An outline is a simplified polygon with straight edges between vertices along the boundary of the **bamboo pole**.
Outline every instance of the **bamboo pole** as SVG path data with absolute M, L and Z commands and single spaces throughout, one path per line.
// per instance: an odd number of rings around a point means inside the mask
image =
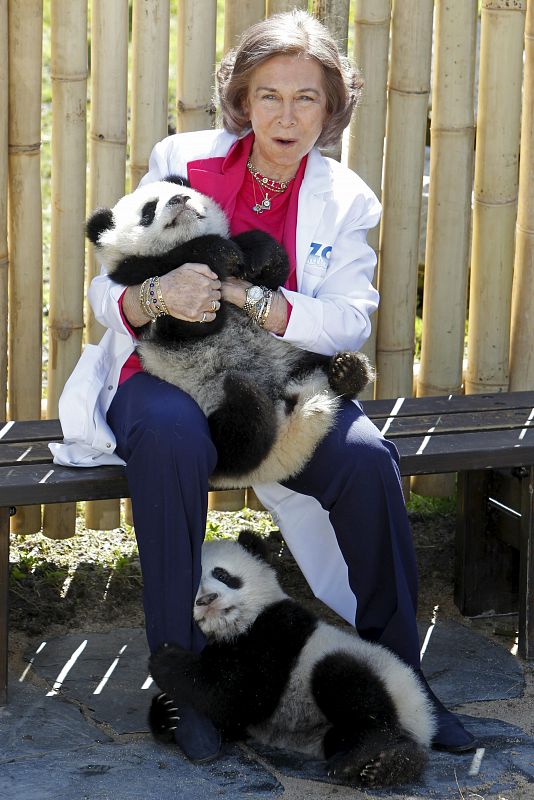
M 170 0 L 134 0 L 132 12 L 132 79 L 130 173 L 131 190 L 135 189 L 143 175 L 147 172 L 150 153 L 155 143 L 164 138 L 168 131 L 169 34 L 170 30 Z M 126 522 L 132 526 L 133 520 L 130 498 L 123 500 L 123 515 Z
M 57 418 L 59 396 L 80 355 L 83 328 L 84 266 L 85 247 L 84 228 L 86 205 L 86 114 L 87 90 L 87 0 L 51 0 L 52 151 L 50 287 L 48 392 L 47 399 L 47 418 Z M 52 538 L 65 538 L 75 534 L 76 503 L 49 505 L 44 508 L 43 533 Z
M 243 31 L 251 25 L 265 17 L 265 0 L 225 0 L 224 5 L 224 52 L 237 45 L 238 40 Z
M 178 38 L 177 59 L 177 128 L 178 132 L 201 130 L 212 127 L 215 117 L 215 107 L 213 101 L 213 87 L 215 66 L 217 9 L 215 0 L 207 0 L 200 4 L 192 0 L 181 0 L 179 7 L 177 34 Z
M 387 116 L 383 190 L 383 213 L 380 242 L 379 286 L 381 303 L 377 334 L 377 361 L 378 375 L 376 391 L 378 397 L 412 396 L 413 390 L 413 362 L 420 217 L 430 77 L 433 5 L 432 0 L 406 0 L 394 4 L 389 81 L 389 99 Z
M 127 111 L 128 0 L 122 0 L 110 3 L 105 0 L 93 0 L 91 30 L 92 43 L 91 52 L 91 109 L 90 132 L 90 188 L 89 207 L 112 206 L 125 192 L 125 182 Z M 97 529 L 111 529 L 118 526 L 120 519 L 120 501 L 93 501 L 86 504 L 86 527 Z M 88 341 L 94 343 L 99 340 L 103 331 L 101 326 L 95 321 L 92 312 L 88 309 Z M 100 269 L 91 248 L 89 248 L 88 282 Z
M 308 0 L 266 0 L 266 16 L 271 16 L 278 13 L 288 12 L 297 9 L 308 10 Z
M 225 52 L 236 45 L 242 32 L 251 25 L 265 17 L 265 0 L 225 0 L 224 7 L 224 48 Z M 246 490 L 239 490 L 213 491 L 209 493 L 208 504 L 209 510 L 221 510 L 234 511 L 239 510 L 246 505 Z
M 341 53 L 347 55 L 348 39 L 348 28 L 350 0 L 313 0 L 312 5 L 312 12 L 323 24 L 327 26 L 335 41 Z
M 471 225 L 471 203 L 473 176 L 474 112 L 474 89 L 478 0 L 438 0 L 436 6 L 430 161 L 430 182 L 424 280 L 423 325 L 421 359 L 417 388 L 417 395 L 457 394 L 462 390 L 468 266 Z M 448 496 L 454 493 L 454 475 L 415 476 L 411 486 L 416 493 L 427 495 Z
M 354 30 L 354 62 L 361 71 L 365 82 L 361 104 L 356 111 L 351 122 L 348 152 L 348 166 L 360 176 L 380 198 L 381 192 L 386 116 L 387 81 L 389 58 L 389 45 L 391 14 L 391 0 L 356 0 Z M 376 337 L 378 313 L 372 318 L 372 333 L 362 350 L 376 364 Z M 380 227 L 376 226 L 368 235 L 368 242 L 378 256 Z M 375 387 L 371 384 L 362 393 L 362 399 L 372 399 Z M 378 283 L 378 275 L 375 275 L 375 283 Z
M 510 317 L 515 225 L 517 209 L 518 173 L 523 46 L 526 0 L 482 0 L 480 68 L 475 167 L 471 277 L 469 310 L 468 361 L 465 385 L 466 393 L 496 392 L 508 388 L 509 370 Z M 496 53 L 502 53 L 504 57 L 496 58 Z
M 170 7 L 169 0 L 134 0 L 132 23 L 132 103 L 130 164 L 131 190 L 135 189 L 140 179 L 147 171 L 149 155 L 155 143 L 166 136 L 168 129 L 169 34 L 170 16 Z
M 7 198 L 8 176 L 8 5 L 7 0 L 0 0 L 0 422 L 5 421 L 7 409 L 7 359 L 8 337 L 8 255 L 7 232 Z
M 9 236 L 10 258 L 9 290 L 10 298 L 9 335 L 9 413 L 11 420 L 38 419 L 41 415 L 42 350 L 42 209 L 40 175 L 42 25 L 42 0 L 28 0 L 24 3 L 8 0 L 9 64 Z M 20 509 L 12 520 L 12 530 L 21 533 L 35 532 L 41 529 L 40 507 L 27 507 Z
M 512 305 L 510 372 L 510 387 L 512 391 L 531 389 L 534 385 L 534 360 L 533 356 L 534 322 L 532 288 L 534 284 L 534 92 L 534 2 L 527 4 L 525 34 L 525 65 L 522 115 L 518 210 L 516 229 L 516 245 Z
M 349 0 L 313 0 L 312 7 L 313 14 L 328 28 L 337 45 L 339 50 L 343 55 L 347 55 L 348 41 Z M 343 138 L 341 134 L 337 142 L 320 150 L 326 156 L 341 162 Z

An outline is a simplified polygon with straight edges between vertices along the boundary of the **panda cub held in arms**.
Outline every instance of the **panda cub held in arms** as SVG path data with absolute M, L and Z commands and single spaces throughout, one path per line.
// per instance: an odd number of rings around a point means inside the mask
M 335 420 L 340 397 L 355 397 L 373 376 L 365 356 L 347 351 L 330 357 L 308 352 L 278 339 L 254 323 L 243 310 L 223 301 L 214 322 L 189 322 L 165 315 L 139 329 L 138 353 L 146 371 L 173 384 L 190 394 L 205 413 L 218 455 L 216 472 L 209 481 L 217 488 L 247 486 L 256 483 L 284 480 L 300 471 Z M 98 208 L 87 220 L 86 233 L 112 280 L 127 286 L 138 285 L 150 277 L 163 275 L 186 262 L 206 263 L 221 279 L 233 275 L 274 290 L 285 283 L 288 273 L 288 260 L 285 251 L 268 233 L 252 231 L 230 238 L 227 218 L 217 203 L 191 188 L 183 179 L 171 176 L 166 180 L 145 185 L 119 200 L 113 208 Z
M 242 531 L 237 542 L 213 540 L 204 544 L 202 554 L 202 577 L 194 608 L 194 618 L 209 641 L 199 655 L 170 644 L 159 649 L 150 659 L 150 671 L 162 693 L 153 699 L 150 715 L 151 730 L 159 738 L 170 740 L 180 704 L 189 703 L 210 717 L 230 740 L 250 736 L 264 744 L 295 751 L 327 761 L 328 774 L 342 783 L 364 787 L 391 785 L 415 781 L 422 773 L 436 725 L 431 706 L 413 670 L 386 648 L 360 639 L 355 632 L 339 629 L 318 619 L 282 592 L 273 568 L 267 563 L 265 543 L 251 531 Z

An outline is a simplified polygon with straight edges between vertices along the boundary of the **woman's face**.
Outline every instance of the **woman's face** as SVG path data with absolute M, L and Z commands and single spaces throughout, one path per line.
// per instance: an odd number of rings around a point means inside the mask
M 294 175 L 303 156 L 311 150 L 321 133 L 326 117 L 326 95 L 323 83 L 322 67 L 315 59 L 301 55 L 276 55 L 257 67 L 252 74 L 245 106 L 255 137 L 252 153 L 253 164 L 260 172 L 272 178 L 283 179 Z

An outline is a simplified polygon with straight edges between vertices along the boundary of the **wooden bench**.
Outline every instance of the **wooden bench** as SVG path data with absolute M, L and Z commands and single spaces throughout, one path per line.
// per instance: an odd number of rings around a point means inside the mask
M 364 403 L 366 411 L 384 435 L 395 441 L 401 456 L 401 473 L 405 475 L 458 472 L 458 519 L 456 543 L 455 600 L 464 615 L 518 612 L 519 626 L 518 653 L 525 658 L 534 658 L 534 556 L 533 511 L 534 470 L 534 392 L 369 401 Z M 18 506 L 128 497 L 124 468 L 117 466 L 78 469 L 59 467 L 52 463 L 48 443 L 63 438 L 57 419 L 29 422 L 9 422 L 0 427 L 0 628 L 0 705 L 7 702 L 8 575 L 9 565 L 9 511 Z

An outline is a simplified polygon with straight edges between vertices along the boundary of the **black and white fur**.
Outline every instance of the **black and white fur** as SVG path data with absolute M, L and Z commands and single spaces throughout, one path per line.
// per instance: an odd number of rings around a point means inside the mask
M 145 370 L 190 393 L 206 415 L 218 454 L 217 469 L 210 482 L 220 488 L 283 480 L 297 473 L 308 460 L 316 446 L 332 426 L 341 396 L 355 397 L 372 377 L 367 359 L 359 353 L 339 353 L 332 357 L 307 352 L 280 340 L 254 324 L 240 308 L 223 302 L 213 323 L 186 322 L 168 315 L 142 327 L 138 349 Z M 230 238 L 227 218 L 217 203 L 191 188 L 186 181 L 174 177 L 146 185 L 120 199 L 114 207 L 97 209 L 87 220 L 87 235 L 113 281 L 126 285 L 137 285 L 153 275 L 162 275 L 187 262 L 206 263 L 220 277 L 237 276 L 272 289 L 284 284 L 289 270 L 286 252 L 272 237 L 260 231 L 252 231 Z
M 151 658 L 150 669 L 155 681 L 164 694 L 154 698 L 150 716 L 153 733 L 165 737 L 173 727 L 172 717 L 181 703 L 189 703 L 207 715 L 231 739 L 250 736 L 269 746 L 293 750 L 328 761 L 329 774 L 344 783 L 359 786 L 380 786 L 415 781 L 422 773 L 435 729 L 432 707 L 413 670 L 386 648 L 360 639 L 355 632 L 337 628 L 319 620 L 284 593 L 261 548 L 265 545 L 253 532 L 241 532 L 238 543 L 224 540 L 205 543 L 202 554 L 202 577 L 194 608 L 194 618 L 209 641 L 200 655 L 173 645 L 163 647 Z

